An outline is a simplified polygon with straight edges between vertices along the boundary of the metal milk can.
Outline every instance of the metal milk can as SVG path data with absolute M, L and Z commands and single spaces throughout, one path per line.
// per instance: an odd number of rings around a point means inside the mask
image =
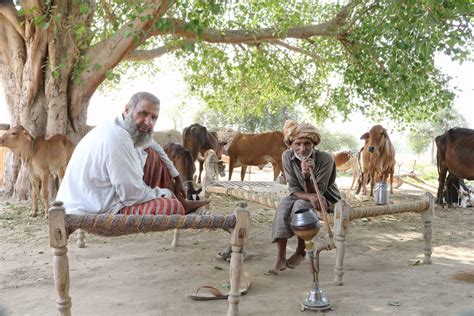
M 375 185 L 374 200 L 375 204 L 380 205 L 387 205 L 389 201 L 388 184 L 386 183 L 381 182 L 377 182 Z

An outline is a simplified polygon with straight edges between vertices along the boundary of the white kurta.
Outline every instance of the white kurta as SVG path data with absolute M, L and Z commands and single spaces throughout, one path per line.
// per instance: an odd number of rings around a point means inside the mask
M 68 214 L 80 214 L 118 213 L 122 207 L 138 204 L 163 196 L 169 197 L 170 191 L 166 189 L 152 188 L 146 185 L 143 180 L 144 171 L 143 170 L 147 155 L 143 148 L 151 147 L 161 156 L 172 177 L 176 177 L 179 173 L 166 155 L 162 147 L 154 141 L 141 148 L 135 148 L 129 133 L 123 127 L 121 115 L 115 120 L 104 125 L 95 127 L 78 143 L 68 164 L 64 178 L 60 186 L 56 199 L 63 202 Z

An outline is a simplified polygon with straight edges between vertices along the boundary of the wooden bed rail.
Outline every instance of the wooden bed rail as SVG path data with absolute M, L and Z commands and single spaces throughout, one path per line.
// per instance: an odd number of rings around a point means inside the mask
M 359 218 L 370 217 L 408 212 L 420 213 L 423 225 L 423 236 L 425 244 L 423 250 L 424 255 L 423 264 L 431 264 L 432 244 L 432 224 L 435 206 L 435 197 L 428 192 L 421 196 L 420 201 L 392 204 L 393 205 L 372 206 L 355 208 L 351 208 L 345 201 L 341 200 L 335 205 L 334 218 L 334 236 L 336 247 L 336 262 L 334 271 L 336 284 L 342 285 L 342 277 L 344 273 L 343 266 L 345 251 L 345 246 L 346 236 L 348 232 L 348 225 L 351 220 Z
M 110 237 L 136 233 L 143 233 L 153 231 L 163 231 L 176 228 L 183 229 L 201 229 L 206 228 L 232 230 L 231 237 L 231 245 L 232 251 L 229 275 L 230 280 L 229 305 L 227 315 L 237 315 L 240 298 L 240 285 L 243 263 L 243 248 L 247 243 L 250 218 L 246 203 L 239 202 L 233 213 L 225 216 L 211 215 L 202 216 L 194 215 L 173 215 L 169 216 L 159 215 L 115 215 L 111 214 L 93 215 L 66 215 L 64 206 L 62 202 L 56 201 L 49 210 L 49 238 L 53 253 L 53 266 L 54 282 L 58 297 L 55 304 L 59 315 L 66 316 L 71 315 L 71 299 L 69 295 L 69 263 L 67 255 L 67 245 L 70 234 L 79 229 L 98 235 Z

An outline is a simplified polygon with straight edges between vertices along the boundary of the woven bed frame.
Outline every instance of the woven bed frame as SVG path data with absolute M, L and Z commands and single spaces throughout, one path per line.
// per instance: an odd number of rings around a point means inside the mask
M 129 234 L 157 231 L 164 231 L 177 228 L 182 229 L 201 229 L 205 228 L 216 229 L 232 230 L 230 243 L 232 251 L 229 271 L 230 289 L 228 300 L 229 304 L 227 315 L 237 315 L 240 298 L 240 284 L 243 265 L 243 250 L 248 241 L 249 215 L 246 203 L 239 202 L 232 215 L 219 216 L 215 215 L 200 216 L 196 215 L 172 215 L 168 216 L 158 215 L 115 215 L 111 214 L 97 215 L 66 215 L 64 206 L 62 202 L 56 201 L 49 210 L 49 238 L 53 253 L 53 262 L 54 282 L 57 293 L 56 307 L 59 316 L 71 316 L 71 298 L 69 294 L 70 281 L 69 276 L 69 262 L 67 254 L 68 237 L 76 230 L 82 230 L 97 235 L 111 237 Z
M 346 236 L 348 233 L 348 225 L 351 220 L 362 218 L 409 212 L 420 213 L 423 226 L 423 230 L 424 246 L 423 251 L 424 255 L 423 264 L 431 264 L 432 244 L 432 224 L 435 205 L 435 198 L 429 193 L 425 193 L 419 197 L 418 201 L 389 205 L 352 208 L 346 201 L 342 200 L 338 202 L 335 206 L 334 214 L 329 214 L 328 221 L 333 224 L 334 239 L 336 247 L 336 260 L 334 272 L 336 284 L 340 285 L 344 284 L 342 279 L 344 272 L 343 265 L 345 253 Z M 206 187 L 206 192 L 220 194 L 224 194 L 242 199 L 253 201 L 276 209 L 282 197 L 289 195 L 286 186 L 275 182 L 216 181 Z

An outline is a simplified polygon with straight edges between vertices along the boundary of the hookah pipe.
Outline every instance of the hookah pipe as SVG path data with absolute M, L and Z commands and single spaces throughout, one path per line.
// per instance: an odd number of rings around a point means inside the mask
M 310 176 L 316 193 L 321 210 L 322 216 L 326 226 L 329 239 L 329 243 L 327 246 L 327 250 L 335 249 L 335 245 L 331 228 L 329 224 L 328 217 L 326 209 L 326 205 L 327 204 L 323 203 L 322 197 L 317 184 L 316 178 L 315 176 L 312 168 L 310 168 Z
M 328 217 L 326 209 L 326 205 L 323 201 L 321 194 L 318 187 L 314 172 L 312 168 L 310 168 L 310 177 L 312 181 L 318 200 L 320 206 L 323 219 L 327 228 L 328 235 L 329 239 L 328 243 L 325 243 L 317 247 L 317 249 L 314 249 L 314 241 L 307 241 L 305 246 L 308 250 L 308 254 L 310 258 L 311 267 L 311 271 L 313 276 L 313 282 L 318 283 L 319 281 L 318 277 L 319 273 L 319 255 L 322 250 L 331 250 L 335 248 L 335 245 L 331 228 L 328 221 Z

